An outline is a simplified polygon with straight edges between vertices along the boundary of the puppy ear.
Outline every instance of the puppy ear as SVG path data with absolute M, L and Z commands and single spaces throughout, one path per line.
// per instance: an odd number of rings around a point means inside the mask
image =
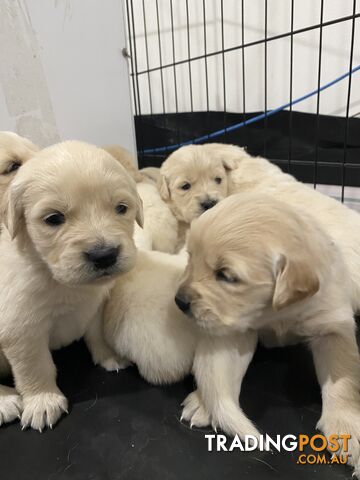
M 235 169 L 238 167 L 239 163 L 239 162 L 238 158 L 237 158 L 232 155 L 225 155 L 227 154 L 223 155 L 221 159 L 224 167 L 226 171 L 230 171 Z
M 137 209 L 136 213 L 136 217 L 135 219 L 138 225 L 142 228 L 143 228 L 144 223 L 143 204 L 141 197 L 138 194 L 137 196 L 137 200 L 136 209 Z
M 250 155 L 246 152 L 246 148 L 240 147 L 231 146 L 231 148 L 226 149 L 222 152 L 221 159 L 225 170 L 230 171 L 236 169 L 239 165 L 242 159 L 250 157 Z
M 2 205 L 3 215 L 3 222 L 9 233 L 12 240 L 16 237 L 19 232 L 24 221 L 24 214 L 22 198 L 24 191 L 24 186 L 21 184 L 17 184 L 13 182 L 8 189 L 4 197 Z
M 168 200 L 170 197 L 170 192 L 168 186 L 166 177 L 162 174 L 160 174 L 157 185 L 160 195 L 163 200 Z
M 320 282 L 314 267 L 309 260 L 301 259 L 293 260 L 281 254 L 276 266 L 276 280 L 275 289 L 272 302 L 273 309 L 277 311 L 282 309 L 287 306 L 304 299 L 312 296 L 320 289 Z

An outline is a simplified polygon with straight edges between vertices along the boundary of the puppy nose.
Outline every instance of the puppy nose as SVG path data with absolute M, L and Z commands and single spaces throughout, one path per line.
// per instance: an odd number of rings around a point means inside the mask
M 94 265 L 95 269 L 105 269 L 112 266 L 116 263 L 119 252 L 119 247 L 96 247 L 84 253 L 86 258 Z
M 208 199 L 203 202 L 200 203 L 200 204 L 204 211 L 205 211 L 213 207 L 218 203 L 217 200 L 212 199 Z
M 189 311 L 190 307 L 190 302 L 187 302 L 177 295 L 176 294 L 175 301 L 175 302 L 178 307 L 182 312 L 186 313 Z

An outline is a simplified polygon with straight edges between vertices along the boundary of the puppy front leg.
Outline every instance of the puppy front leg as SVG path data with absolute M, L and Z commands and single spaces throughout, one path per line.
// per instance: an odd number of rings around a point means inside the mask
M 11 366 L 15 381 L 16 389 L 22 397 L 23 403 L 23 409 L 21 417 L 21 422 L 23 429 L 29 426 L 41 432 L 43 428 L 47 426 L 51 428 L 58 420 L 63 413 L 67 411 L 68 404 L 67 400 L 58 388 L 56 384 L 56 370 L 51 355 L 48 344 L 48 340 L 46 336 L 36 338 L 32 335 L 26 335 L 22 334 L 21 338 L 4 345 L 3 351 Z
M 118 371 L 129 366 L 130 362 L 126 359 L 115 353 L 105 340 L 103 324 L 103 315 L 104 307 L 102 306 L 98 311 L 94 319 L 90 323 L 85 334 L 85 342 L 90 352 L 95 365 L 100 365 L 107 371 Z
M 344 443 L 341 444 L 339 454 L 349 454 L 349 463 L 355 467 L 355 473 L 360 474 L 360 357 L 354 331 L 345 331 L 341 333 L 334 333 L 313 339 L 310 344 L 313 355 L 317 376 L 322 390 L 322 414 L 317 426 L 326 436 L 333 434 L 341 435 L 346 434 L 351 435 L 348 445 L 348 452 L 344 452 Z
M 227 337 L 204 337 L 200 340 L 196 350 L 194 363 L 193 367 L 198 389 L 185 399 L 182 418 L 190 421 L 192 425 L 203 426 L 211 423 L 215 429 L 219 427 L 228 434 L 243 437 L 247 435 L 260 436 L 258 431 L 239 406 L 239 399 L 241 384 L 255 350 L 257 342 L 257 335 L 251 331 L 244 334 Z

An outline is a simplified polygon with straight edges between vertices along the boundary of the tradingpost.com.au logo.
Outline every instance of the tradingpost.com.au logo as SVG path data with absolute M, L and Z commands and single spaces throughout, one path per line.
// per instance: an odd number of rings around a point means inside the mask
M 267 435 L 262 435 L 258 438 L 251 435 L 246 435 L 242 441 L 237 435 L 231 440 L 224 435 L 218 434 L 206 434 L 207 444 L 208 451 L 213 452 L 253 451 L 257 449 L 261 451 L 285 451 L 290 452 L 298 450 L 299 454 L 297 458 L 297 463 L 301 465 L 308 464 L 346 464 L 348 460 L 348 442 L 351 437 L 349 434 L 334 434 L 327 437 L 321 434 L 311 436 L 303 434 L 296 435 L 290 434 L 284 436 L 278 435 L 274 438 Z M 313 453 L 305 453 L 304 448 L 311 449 Z M 332 453 L 331 458 L 326 454 L 326 450 Z M 342 454 L 337 454 L 342 445 Z

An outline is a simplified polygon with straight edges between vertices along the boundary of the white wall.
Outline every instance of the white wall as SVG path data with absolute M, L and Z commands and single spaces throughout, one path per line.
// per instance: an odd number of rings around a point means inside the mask
M 62 139 L 77 138 L 99 144 L 120 143 L 133 151 L 134 145 L 127 64 L 121 53 L 125 40 L 122 0 L 0 0 L 0 130 L 15 130 L 43 146 Z M 316 88 L 319 30 L 294 37 L 294 98 Z M 346 23 L 324 28 L 322 83 L 329 81 L 348 70 L 351 21 Z M 289 38 L 268 43 L 268 109 L 286 102 L 289 97 L 289 69 L 290 41 Z M 264 109 L 264 47 L 262 45 L 245 49 L 246 93 L 246 111 L 252 111 Z M 243 112 L 241 50 L 225 55 L 227 106 L 228 111 Z M 245 43 L 262 38 L 264 34 L 264 0 L 245 0 Z M 241 44 L 241 0 L 224 0 L 225 48 Z M 288 31 L 290 26 L 290 0 L 268 0 L 268 36 Z M 190 34 L 191 57 L 204 52 L 202 0 L 189 0 Z M 210 109 L 223 111 L 222 55 L 208 58 L 210 101 Z M 206 0 L 206 32 L 209 52 L 221 50 L 220 0 Z M 176 60 L 187 59 L 186 0 L 173 0 L 174 12 Z M 326 114 L 344 115 L 347 91 L 347 80 L 321 94 L 320 112 Z M 158 0 L 160 17 L 161 43 L 163 63 L 172 62 L 172 49 L 169 0 Z M 320 0 L 295 0 L 295 29 L 320 22 Z M 155 0 L 145 0 L 145 5 L 151 67 L 159 65 L 159 52 L 156 17 Z M 193 110 L 202 110 L 206 108 L 204 59 L 192 63 L 193 93 Z M 146 69 L 142 0 L 133 0 L 137 37 L 139 70 Z M 179 111 L 190 111 L 188 65 L 177 66 Z M 353 0 L 325 0 L 324 21 L 351 14 Z M 164 71 L 165 107 L 167 112 L 175 111 L 173 68 Z M 153 112 L 162 112 L 160 72 L 150 74 Z M 360 111 L 360 72 L 353 77 L 350 115 Z M 142 113 L 150 112 L 147 74 L 139 77 Z M 354 65 L 360 64 L 360 23 L 357 19 Z M 297 110 L 314 112 L 316 108 L 316 97 L 296 106 Z
M 299 97 L 317 87 L 319 29 L 294 36 L 294 63 L 293 98 Z M 321 84 L 328 82 L 348 71 L 351 34 L 351 21 L 323 28 L 323 50 Z M 290 37 L 268 43 L 268 108 L 274 108 L 289 101 L 290 47 Z M 264 45 L 245 48 L 245 59 L 246 111 L 264 110 Z M 243 112 L 242 91 L 242 58 L 241 49 L 225 55 L 227 104 L 226 109 L 233 112 Z M 245 0 L 245 43 L 264 38 L 264 0 Z M 225 48 L 241 45 L 241 0 L 224 0 Z M 268 0 L 268 37 L 290 31 L 291 0 Z M 203 0 L 189 0 L 190 46 L 192 57 L 204 53 Z M 206 25 L 208 52 L 220 51 L 222 46 L 220 0 L 206 0 Z M 188 58 L 188 48 L 186 24 L 186 0 L 174 0 L 175 53 L 177 61 Z M 222 55 L 208 58 L 210 101 L 210 110 L 223 110 Z M 344 115 L 346 103 L 348 82 L 345 80 L 321 94 L 320 110 L 322 114 Z M 159 49 L 155 0 L 145 0 L 150 69 L 159 65 Z M 172 45 L 169 0 L 158 0 L 160 17 L 162 64 L 172 63 Z M 295 13 L 294 30 L 319 23 L 321 0 L 295 0 Z M 204 60 L 192 62 L 193 108 L 198 111 L 206 109 L 205 71 Z M 146 69 L 146 62 L 142 0 L 134 0 L 135 24 L 139 71 Z M 179 111 L 190 111 L 190 90 L 188 68 L 186 64 L 177 67 Z M 353 0 L 324 0 L 324 22 L 352 14 Z M 173 68 L 164 70 L 165 108 L 167 112 L 175 112 Z M 160 72 L 150 73 L 150 82 L 154 112 L 162 113 L 161 83 Z M 360 71 L 353 76 L 350 115 L 360 111 Z M 139 76 L 142 113 L 150 113 L 147 75 Z M 356 20 L 356 32 L 354 58 L 354 66 L 360 64 L 360 21 Z M 316 112 L 316 96 L 293 108 L 299 111 Z
M 125 44 L 125 36 L 122 0 L 107 0 L 101 2 L 97 0 L 0 0 L 0 130 L 12 130 L 29 137 L 42 146 L 64 139 L 80 139 L 100 145 L 118 143 L 134 151 L 134 141 L 127 62 L 120 53 Z

